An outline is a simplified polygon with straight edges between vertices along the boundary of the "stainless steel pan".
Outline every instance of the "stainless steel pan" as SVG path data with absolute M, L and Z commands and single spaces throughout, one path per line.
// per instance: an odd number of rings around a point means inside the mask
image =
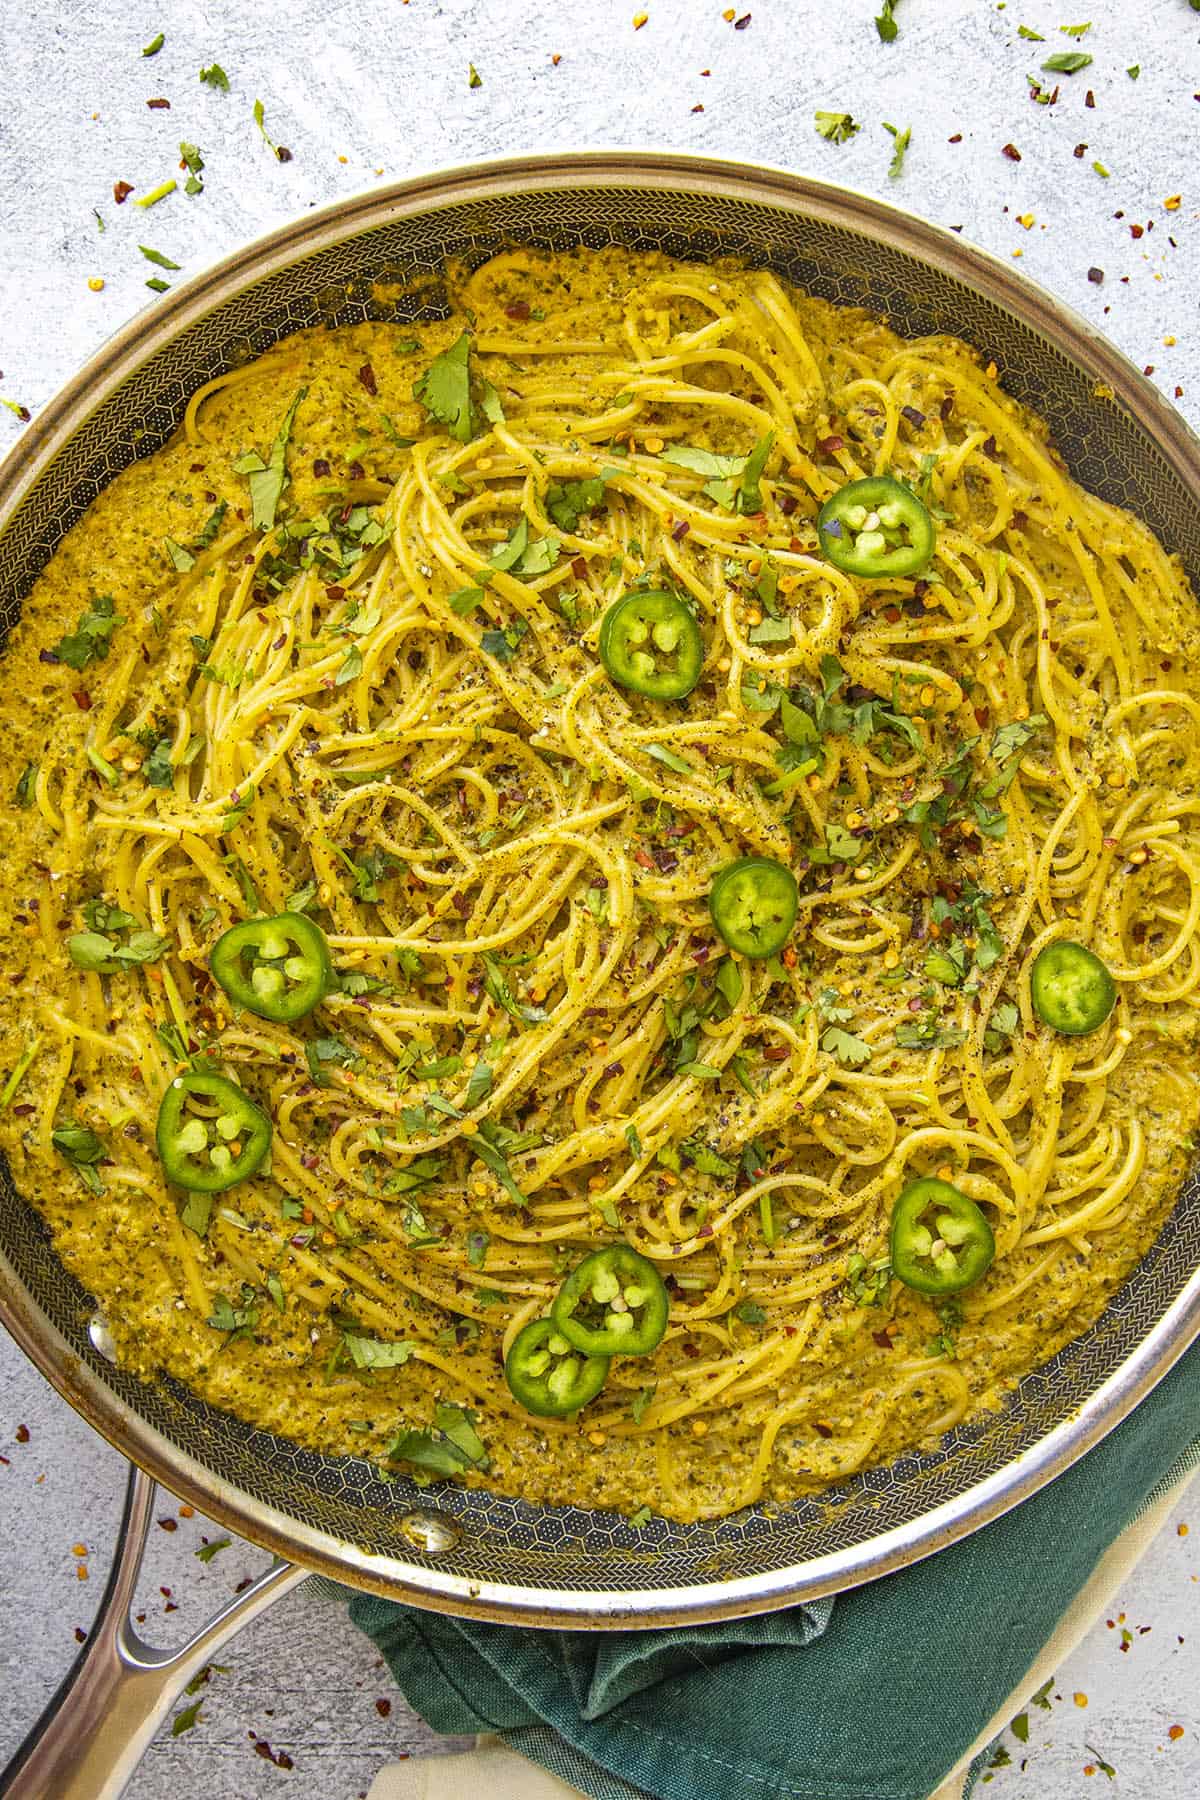
M 549 246 L 627 242 L 699 257 L 735 253 L 774 267 L 819 295 L 883 312 L 905 333 L 950 330 L 998 362 L 1005 386 L 1048 418 L 1075 477 L 1108 499 L 1130 507 L 1200 576 L 1200 445 L 1149 383 L 1078 316 L 958 238 L 872 199 L 772 170 L 663 153 L 566 154 L 469 167 L 415 179 L 312 214 L 250 245 L 162 300 L 113 339 L 35 421 L 0 473 L 0 616 L 9 621 L 61 536 L 115 471 L 167 440 L 195 386 L 300 327 L 397 315 L 373 284 L 438 271 L 449 254 L 479 259 L 515 239 Z M 423 1494 L 403 1479 L 385 1484 L 367 1463 L 322 1457 L 221 1414 L 169 1381 L 147 1387 L 110 1365 L 89 1337 L 90 1300 L 58 1263 L 36 1212 L 4 1181 L 0 1188 L 0 1317 L 42 1371 L 89 1421 L 142 1468 L 231 1528 L 302 1566 L 419 1606 L 514 1624 L 605 1628 L 710 1622 L 840 1590 L 908 1564 L 988 1522 L 1064 1469 L 1131 1410 L 1200 1330 L 1200 1212 L 1190 1183 L 1154 1248 L 1094 1327 L 1021 1385 L 1003 1414 L 956 1429 L 938 1451 L 855 1477 L 821 1500 L 690 1527 L 659 1521 L 636 1533 L 614 1514 L 549 1508 L 448 1485 Z M 118 1791 L 26 1786 L 25 1793 Z

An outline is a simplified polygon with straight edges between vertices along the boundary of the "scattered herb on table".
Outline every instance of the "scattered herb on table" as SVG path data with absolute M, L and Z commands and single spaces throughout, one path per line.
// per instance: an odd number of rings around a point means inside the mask
M 889 43 L 895 40 L 898 34 L 898 27 L 895 21 L 894 12 L 899 0 L 881 0 L 881 11 L 874 19 L 879 37 L 884 42 Z
M 838 144 L 846 142 L 862 128 L 854 119 L 850 113 L 817 110 L 815 114 L 815 127 L 819 135 L 827 140 Z
M 890 179 L 898 179 L 902 172 L 906 153 L 911 142 L 911 126 L 901 129 L 885 121 L 882 126 L 894 139 L 894 149 L 888 173 Z
M 147 58 L 156 55 L 163 47 L 165 40 L 164 34 L 160 31 L 153 38 L 141 51 L 142 58 Z
M 216 90 L 225 92 L 229 92 L 229 81 L 226 73 L 219 63 L 215 63 L 200 70 L 199 77 L 200 81 Z
M 145 259 L 155 265 L 171 271 L 177 271 L 182 266 L 154 248 L 139 244 L 138 248 Z
M 208 1563 L 221 1551 L 232 1546 L 232 1538 L 227 1537 L 210 1542 L 207 1542 L 196 1548 L 193 1553 L 196 1558 L 204 1563 Z
M 185 183 L 185 194 L 194 195 L 203 191 L 204 184 L 201 178 L 201 173 L 205 166 L 203 157 L 197 145 L 186 141 L 181 141 L 179 146 L 182 165 L 188 169 L 188 177 Z
M 1073 74 L 1088 66 L 1094 61 L 1091 54 L 1080 52 L 1057 53 L 1046 59 L 1041 66 L 1042 70 L 1047 72 Z
M 135 200 L 134 205 L 141 209 L 146 209 L 156 204 L 161 200 L 176 191 L 178 184 L 174 178 L 169 178 L 145 195 Z
M 284 163 L 292 161 L 292 153 L 287 147 L 276 143 L 267 132 L 265 125 L 265 114 L 262 100 L 256 98 L 253 107 L 253 117 L 263 139 L 279 162 Z

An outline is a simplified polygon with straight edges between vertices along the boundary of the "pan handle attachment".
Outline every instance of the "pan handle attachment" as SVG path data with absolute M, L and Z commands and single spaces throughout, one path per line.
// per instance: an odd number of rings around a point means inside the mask
M 305 1578 L 305 1570 L 279 1560 L 223 1608 L 182 1648 L 171 1652 L 148 1645 L 133 1628 L 130 1612 L 154 1506 L 156 1484 L 132 1465 L 112 1568 L 90 1637 L 59 1689 L 0 1778 L 0 1800 L 118 1800 L 183 1687 L 237 1631 Z

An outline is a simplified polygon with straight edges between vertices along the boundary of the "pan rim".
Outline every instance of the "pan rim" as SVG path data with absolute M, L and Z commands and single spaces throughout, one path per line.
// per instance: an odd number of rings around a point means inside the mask
M 1139 1343 L 1070 1416 L 994 1473 L 907 1523 L 852 1546 L 780 1570 L 665 1588 L 567 1589 L 473 1580 L 400 1557 L 375 1555 L 257 1500 L 212 1472 L 148 1421 L 131 1413 L 37 1308 L 0 1252 L 0 1319 L 43 1375 L 94 1428 L 166 1487 L 258 1545 L 337 1581 L 405 1603 L 463 1617 L 549 1628 L 633 1629 L 716 1622 L 817 1599 L 908 1566 L 991 1522 L 1060 1474 L 1118 1424 L 1162 1378 L 1200 1332 L 1200 1269 L 1190 1279 Z M 887 201 L 761 163 L 637 148 L 523 154 L 429 170 L 314 210 L 246 242 L 135 316 L 98 349 L 37 416 L 0 468 L 0 534 L 86 417 L 153 355 L 223 300 L 304 257 L 376 227 L 486 197 L 552 190 L 683 189 L 798 213 L 896 248 L 991 301 L 1084 369 L 1135 417 L 1176 475 L 1200 502 L 1200 439 L 1141 372 L 1081 315 L 992 255 Z

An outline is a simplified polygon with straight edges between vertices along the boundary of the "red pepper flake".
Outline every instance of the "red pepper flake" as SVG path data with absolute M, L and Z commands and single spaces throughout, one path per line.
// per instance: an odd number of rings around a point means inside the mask
M 365 477 L 365 467 L 357 460 L 353 460 L 348 467 L 348 474 L 350 479 L 356 481 L 362 481 Z
M 1155 366 L 1152 364 L 1144 365 L 1143 374 L 1147 376 L 1153 375 Z
M 1136 240 L 1141 238 L 1144 234 L 1144 228 L 1139 224 L 1134 223 L 1130 227 L 1130 232 L 1132 237 Z
M 152 110 L 169 110 L 171 104 L 169 100 L 162 97 L 147 100 L 147 107 Z
M 165 1531 L 170 1532 L 175 1532 L 178 1528 L 178 1522 L 174 1517 L 166 1516 L 157 1520 L 159 1527 Z
M 123 180 L 119 180 L 113 184 L 113 198 L 115 204 L 120 205 L 124 203 L 130 193 L 135 191 L 133 185 Z
M 820 1421 L 814 1421 L 814 1427 L 818 1434 L 826 1439 L 832 1438 L 833 1433 L 832 1428 L 828 1425 Z
M 1002 147 L 1002 154 L 1011 161 L 1018 162 L 1022 160 L 1020 152 L 1013 143 L 1009 143 Z
M 1082 159 L 1086 153 L 1089 146 L 1085 143 L 1081 143 L 1074 146 L 1073 154 L 1076 159 Z
M 392 1706 L 390 1699 L 383 1697 L 376 1699 L 375 1704 L 376 1709 L 380 1717 L 386 1719 L 390 1714 Z
M 786 1061 L 790 1053 L 787 1045 L 773 1045 L 765 1048 L 762 1053 L 765 1061 L 774 1063 Z
M 692 114 L 703 113 L 705 109 L 703 103 L 698 103 L 691 108 Z
M 1087 273 L 1087 278 L 1090 283 L 1099 286 L 1104 283 L 1104 270 L 1096 266 L 1091 266 Z
M 1094 92 L 1090 89 L 1086 92 L 1085 99 L 1085 106 L 1090 109 L 1094 109 L 1095 105 L 1095 99 Z
M 893 1347 L 891 1338 L 889 1334 L 886 1330 L 880 1330 L 871 1333 L 874 1342 L 881 1348 L 889 1350 Z
M 957 133 L 949 137 L 947 141 L 951 144 L 957 144 L 963 142 L 962 133 Z
M 686 537 L 690 529 L 690 525 L 685 521 L 679 521 L 672 529 L 671 536 L 674 542 L 680 542 Z
M 823 454 L 832 454 L 844 448 L 844 439 L 840 436 L 835 435 L 816 439 L 816 448 Z
M 372 365 L 368 362 L 359 369 L 357 378 L 366 391 L 374 398 L 378 392 L 376 377 Z
M 75 1641 L 79 1644 L 83 1644 L 87 1641 L 88 1633 L 83 1628 L 75 1627 L 74 1632 Z
M 16 1428 L 14 1435 L 16 1442 L 23 1444 L 30 1442 L 30 1432 L 28 1426 L 23 1423 L 19 1423 Z
M 505 311 L 508 318 L 520 322 L 529 321 L 531 314 L 531 304 L 527 301 L 522 300 L 514 302 L 511 306 L 506 307 Z
M 328 479 L 332 473 L 330 461 L 319 457 L 313 461 L 313 474 L 316 479 Z
M 580 555 L 572 560 L 571 565 L 571 570 L 577 579 L 582 579 L 587 576 L 588 568 L 586 557 Z
M 253 1743 L 255 1753 L 266 1760 L 271 1762 L 280 1769 L 289 1770 L 294 1767 L 294 1762 L 287 1753 L 282 1751 L 274 1752 L 269 1742 L 264 1738 L 256 1738 L 254 1733 L 250 1731 L 249 1735 Z
M 778 505 L 780 511 L 785 517 L 789 517 L 796 512 L 799 503 L 796 497 L 787 493 L 779 497 Z
M 735 20 L 734 25 L 734 30 L 739 32 L 747 29 L 751 21 L 752 15 L 748 13 Z

